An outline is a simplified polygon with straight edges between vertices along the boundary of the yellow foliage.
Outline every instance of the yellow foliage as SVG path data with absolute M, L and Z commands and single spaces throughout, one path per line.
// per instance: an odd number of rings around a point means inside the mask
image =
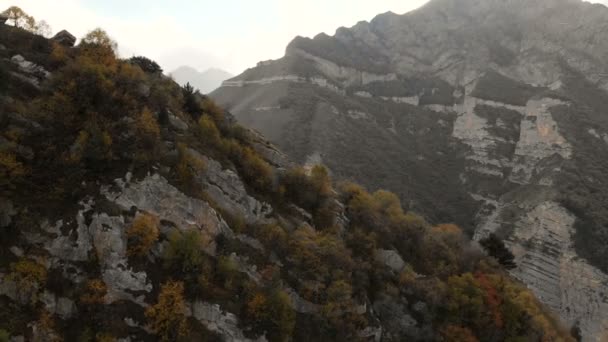
M 186 307 L 184 299 L 184 287 L 183 283 L 170 281 L 162 286 L 157 303 L 149 307 L 145 311 L 145 315 L 148 320 L 150 329 L 159 337 L 161 341 L 175 341 L 179 337 L 187 335 L 188 331 L 186 314 Z
M 118 340 L 110 334 L 108 333 L 100 333 L 96 335 L 95 342 L 115 342 Z
M 441 329 L 440 332 L 446 342 L 478 342 L 477 338 L 470 329 L 463 327 L 455 325 L 448 325 Z
M 140 134 L 145 136 L 147 138 L 153 140 L 157 139 L 160 135 L 160 128 L 156 119 L 151 111 L 146 107 L 144 108 L 137 117 L 136 127 Z
M 159 235 L 158 222 L 158 218 L 150 214 L 145 214 L 145 213 L 137 216 L 133 221 L 131 225 L 126 231 L 129 243 L 128 252 L 129 255 L 138 256 L 145 256 L 149 251 L 158 239 Z
M 80 297 L 81 303 L 88 305 L 100 305 L 105 303 L 104 299 L 107 293 L 107 287 L 104 281 L 100 279 L 93 279 L 86 282 L 84 293 Z
M 7 277 L 8 280 L 15 282 L 20 296 L 31 296 L 32 305 L 37 299 L 37 291 L 46 283 L 47 275 L 47 271 L 45 267 L 34 261 L 27 259 L 22 259 L 19 261 L 11 264 L 10 269 L 11 271 Z
M 240 161 L 241 167 L 241 171 L 248 182 L 250 184 L 257 189 L 261 191 L 268 191 L 272 188 L 273 180 L 272 181 L 273 174 L 273 170 L 271 166 L 257 154 L 254 150 L 249 147 L 245 147 L 242 152 Z
M 0 178 L 9 181 L 13 178 L 23 176 L 25 173 L 25 169 L 22 163 L 17 160 L 15 154 L 7 151 L 0 151 Z
M 220 148 L 222 139 L 219 131 L 214 121 L 207 115 L 202 115 L 198 123 L 200 135 L 204 142 L 214 148 Z
M 195 157 L 188 149 L 186 145 L 181 143 L 177 145 L 178 153 L 178 157 L 179 159 L 176 168 L 177 175 L 180 182 L 185 185 L 192 186 L 197 175 L 199 173 L 205 170 L 205 165 L 202 159 Z

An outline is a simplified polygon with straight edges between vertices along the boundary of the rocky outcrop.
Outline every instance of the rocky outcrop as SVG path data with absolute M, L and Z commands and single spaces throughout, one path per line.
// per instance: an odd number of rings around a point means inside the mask
M 608 328 L 608 303 L 601 289 L 608 283 L 608 276 L 579 258 L 573 248 L 574 216 L 556 202 L 544 202 L 536 205 L 526 206 L 524 215 L 517 221 L 514 233 L 508 244 L 516 257 L 518 268 L 512 273 L 529 286 L 540 300 L 557 312 L 566 322 L 578 326 L 585 336 L 601 336 Z
M 119 191 L 112 191 L 108 188 L 101 190 L 107 198 L 127 211 L 133 208 L 153 214 L 161 220 L 172 222 L 179 230 L 194 229 L 204 232 L 213 238 L 220 234 L 225 234 L 229 236 L 234 235 L 222 218 L 206 202 L 186 196 L 176 188 L 169 184 L 167 180 L 158 174 L 148 176 L 139 182 L 130 182 L 127 176 L 127 181 L 117 180 Z
M 272 213 L 272 209 L 269 204 L 263 203 L 248 195 L 245 186 L 238 175 L 233 171 L 228 169 L 224 169 L 219 162 L 200 155 L 195 151 L 190 152 L 204 162 L 205 168 L 201 175 L 203 183 L 206 184 L 205 191 L 216 204 L 233 215 L 243 218 L 247 224 L 251 224 L 262 221 Z
M 59 32 L 54 36 L 53 36 L 52 40 L 55 41 L 60 44 L 67 47 L 73 47 L 76 41 L 76 37 L 74 36 L 66 30 L 62 30 Z
M 263 336 L 257 339 L 253 340 L 246 338 L 242 330 L 238 326 L 238 318 L 233 314 L 222 310 L 219 305 L 202 302 L 194 302 L 191 307 L 191 313 L 193 317 L 205 325 L 210 330 L 220 334 L 226 342 L 248 342 L 253 341 L 262 342 L 267 341 Z
M 16 211 L 11 201 L 7 199 L 1 198 L 0 199 L 0 228 L 4 228 L 9 226 L 11 223 L 12 218 L 16 213 Z
M 391 250 L 382 250 L 380 249 L 375 251 L 376 260 L 381 263 L 387 266 L 394 271 L 398 273 L 402 271 L 406 265 L 404 260 L 401 257 L 397 251 Z

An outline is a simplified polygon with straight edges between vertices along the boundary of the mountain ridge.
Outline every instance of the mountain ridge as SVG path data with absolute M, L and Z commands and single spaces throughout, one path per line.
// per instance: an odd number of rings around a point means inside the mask
M 170 74 L 179 84 L 184 85 L 189 83 L 204 94 L 210 93 L 221 85 L 222 82 L 233 77 L 233 75 L 219 68 L 209 68 L 203 71 L 199 71 L 192 67 L 186 66 L 180 66 L 171 72 Z
M 260 131 L 298 162 L 320 158 L 336 176 L 354 179 L 373 189 L 384 188 L 397 192 L 406 206 L 422 213 L 433 222 L 456 222 L 478 238 L 494 232 L 507 240 L 518 261 L 518 268 L 512 271 L 565 320 L 581 327 L 585 341 L 600 339 L 608 329 L 608 323 L 600 318 L 608 315 L 608 305 L 594 284 L 607 284 L 608 233 L 603 226 L 608 217 L 603 209 L 607 178 L 602 175 L 608 168 L 603 161 L 608 151 L 603 139 L 608 129 L 604 112 L 608 80 L 607 7 L 574 0 L 538 1 L 467 1 L 435 0 L 405 15 L 384 14 L 348 29 L 340 27 L 334 36 L 319 35 L 312 39 L 297 37 L 287 46 L 285 57 L 243 72 L 210 95 L 221 104 L 227 106 L 241 123 Z M 558 221 L 552 228 L 538 222 Z

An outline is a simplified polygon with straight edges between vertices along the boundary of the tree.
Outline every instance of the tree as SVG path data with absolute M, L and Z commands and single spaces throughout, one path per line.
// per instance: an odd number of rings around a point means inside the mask
M 104 281 L 100 279 L 93 279 L 88 281 L 87 282 L 83 292 L 80 297 L 80 303 L 87 305 L 101 305 L 105 303 L 105 297 L 107 293 L 107 287 Z
M 35 19 L 20 8 L 16 6 L 12 6 L 5 10 L 2 14 L 8 17 L 7 23 L 11 23 L 15 27 L 19 27 L 31 32 L 36 32 L 36 23 Z
M 186 308 L 184 297 L 184 287 L 183 283 L 170 281 L 162 286 L 157 303 L 149 307 L 145 311 L 145 315 L 147 319 L 151 330 L 157 334 L 161 341 L 175 341 L 180 337 L 187 335 L 188 329 L 187 325 Z
M 17 286 L 18 294 L 20 298 L 30 298 L 31 304 L 34 304 L 38 298 L 38 291 L 43 287 L 46 282 L 47 276 L 47 271 L 45 267 L 34 261 L 26 259 L 22 259 L 19 261 L 11 264 L 10 267 L 11 272 L 7 277 L 7 279 L 14 282 Z
M 154 215 L 144 213 L 136 217 L 127 231 L 128 243 L 128 254 L 141 257 L 146 255 L 158 239 L 159 235 L 158 220 Z
M 204 262 L 204 254 L 203 249 L 207 243 L 199 231 L 191 229 L 182 233 L 181 231 L 175 230 L 169 235 L 169 243 L 165 249 L 163 256 L 165 262 L 165 266 L 183 273 L 186 274 L 190 273 L 195 274 L 199 272 Z
M 194 119 L 198 119 L 202 113 L 202 108 L 198 98 L 200 95 L 199 91 L 190 85 L 190 83 L 188 83 L 182 87 L 182 93 L 184 101 L 183 106 L 184 111 L 190 114 Z
M 156 62 L 146 57 L 142 56 L 133 56 L 128 60 L 131 64 L 139 66 L 144 72 L 152 74 L 160 74 L 164 71 L 163 70 Z
M 36 23 L 35 28 L 36 33 L 46 38 L 50 38 L 52 34 L 52 29 L 50 25 L 44 20 L 39 21 L 41 22 Z
M 492 232 L 489 236 L 479 241 L 480 245 L 485 249 L 488 254 L 496 259 L 506 269 L 513 269 L 517 267 L 517 266 L 514 260 L 514 256 L 506 247 L 504 243 L 498 236 L 493 233 Z
M 103 47 L 110 49 L 115 52 L 117 48 L 117 43 L 108 35 L 106 31 L 100 28 L 96 28 L 86 34 L 82 39 L 81 44 L 88 44 L 95 45 Z
M 283 290 L 276 288 L 268 290 L 268 293 L 262 292 L 258 292 L 254 294 L 247 304 L 246 309 L 247 316 L 252 322 L 256 331 L 260 333 L 266 333 L 270 341 L 288 341 L 294 329 L 296 315 L 292 308 L 291 299 Z

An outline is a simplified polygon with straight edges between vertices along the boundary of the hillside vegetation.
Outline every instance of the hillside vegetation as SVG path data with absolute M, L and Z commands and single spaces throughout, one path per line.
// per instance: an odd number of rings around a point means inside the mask
M 270 146 L 256 134 L 237 125 L 224 110 L 189 86 L 181 87 L 162 74 L 157 64 L 143 57 L 124 60 L 117 57 L 114 42 L 101 30 L 94 30 L 73 48 L 14 27 L 0 26 L 0 77 L 2 86 L 0 108 L 0 203 L 3 207 L 0 246 L 0 341 L 8 340 L 8 336 L 24 336 L 26 340 L 107 341 L 126 340 L 196 341 L 264 339 L 275 341 L 433 340 L 438 341 L 567 341 L 571 338 L 522 285 L 510 277 L 497 260 L 486 255 L 453 224 L 432 226 L 412 212 L 404 211 L 397 196 L 385 191 L 370 193 L 356 184 L 334 181 L 322 165 L 307 169 L 278 164 L 262 151 Z M 164 178 L 182 194 L 166 194 L 209 206 L 229 228 L 214 236 L 211 223 L 183 227 L 178 223 L 197 220 L 191 205 L 192 217 L 172 218 L 135 206 L 123 207 L 103 194 L 116 189 L 115 181 L 130 173 L 122 190 L 135 189 L 139 181 Z M 211 172 L 214 161 L 221 163 L 223 177 L 235 173 L 245 184 L 245 194 L 271 208 L 263 218 L 249 219 L 215 201 L 209 190 L 214 185 L 200 175 Z M 123 285 L 107 273 L 126 269 L 143 275 L 149 287 L 118 298 L 113 289 Z M 197 314 L 196 303 L 216 304 L 237 317 L 231 335 L 225 327 Z M 92 241 L 93 249 L 85 253 L 85 261 L 68 256 L 84 241 Z M 13 59 L 17 54 L 39 66 L 38 73 L 28 73 Z M 115 243 L 126 244 L 119 270 L 108 266 L 117 253 Z M 489 253 L 500 252 L 499 260 L 510 266 L 500 241 L 492 241 Z M 101 246 L 96 234 L 117 232 L 118 239 Z M 109 222 L 93 233 L 94 221 L 102 218 L 117 222 L 117 229 Z

